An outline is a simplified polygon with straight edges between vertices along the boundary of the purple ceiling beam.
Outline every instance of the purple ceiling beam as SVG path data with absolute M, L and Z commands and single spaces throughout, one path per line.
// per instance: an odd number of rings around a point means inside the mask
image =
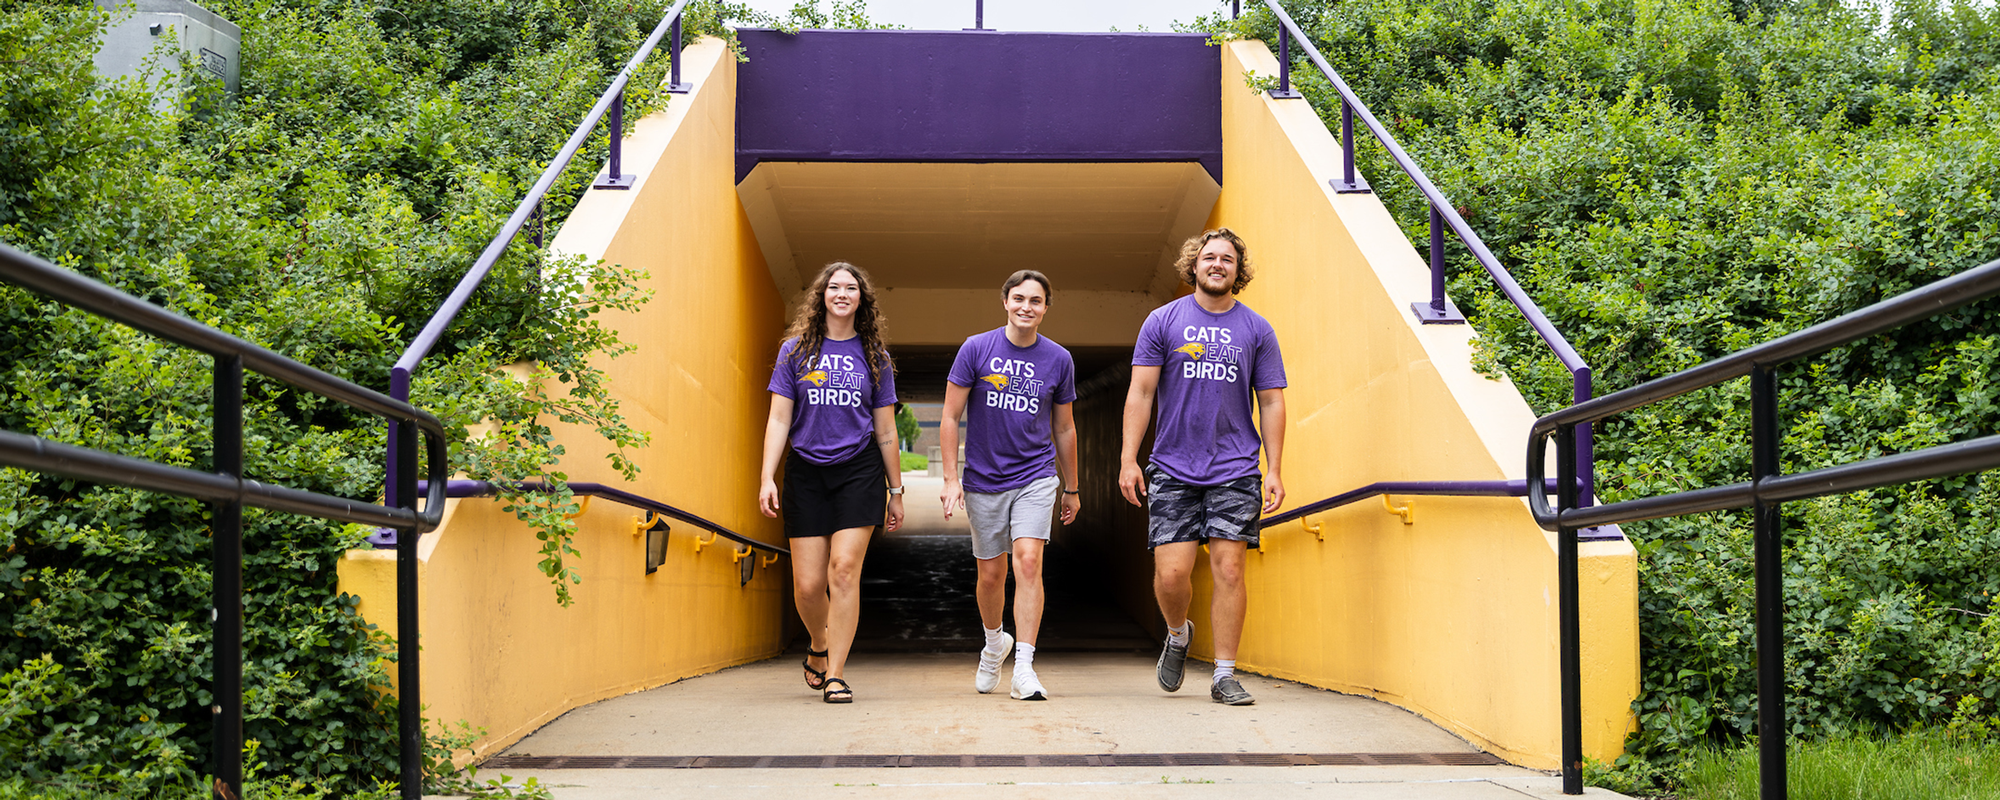
M 983 31 L 804 31 L 796 35 L 749 28 L 738 33 L 749 58 L 738 72 L 736 180 L 740 182 L 760 161 L 915 162 L 1199 162 L 1219 184 L 1222 178 L 1220 57 L 1201 34 L 1030 33 Z

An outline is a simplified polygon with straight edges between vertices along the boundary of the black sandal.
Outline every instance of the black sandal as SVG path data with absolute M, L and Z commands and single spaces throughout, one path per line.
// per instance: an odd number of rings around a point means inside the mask
M 837 677 L 831 677 L 824 680 L 823 702 L 831 704 L 853 703 L 853 691 L 844 679 Z M 836 689 L 831 685 L 835 683 L 840 684 L 840 688 Z
M 827 671 L 810 667 L 809 659 L 813 657 L 827 658 L 829 655 L 828 651 L 814 651 L 809 648 L 806 653 L 807 658 L 802 660 L 801 665 L 808 674 L 804 682 L 811 690 L 820 690 L 824 686 Z

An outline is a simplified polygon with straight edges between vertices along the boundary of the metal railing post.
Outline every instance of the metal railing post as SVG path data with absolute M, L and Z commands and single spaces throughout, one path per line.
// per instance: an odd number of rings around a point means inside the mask
M 1758 685 L 1759 797 L 1763 800 L 1783 800 L 1787 794 L 1783 621 L 1784 617 L 1780 503 L 1759 498 L 1754 502 L 1753 559 L 1756 612 L 1756 638 Z M 1751 372 L 1753 481 L 1759 482 L 1780 473 L 1779 447 L 1781 440 L 1774 365 L 1759 365 Z
M 1442 217 L 1435 205 L 1430 205 L 1429 210 L 1431 288 L 1430 306 L 1433 314 L 1442 316 L 1445 310 L 1444 277 L 1444 227 Z
M 608 119 L 609 141 L 608 167 L 604 177 L 595 183 L 592 188 L 601 189 L 630 190 L 636 177 L 622 172 L 622 123 L 623 91 L 621 90 L 609 107 Z
M 1231 8 L 1232 12 L 1231 16 L 1232 20 L 1240 18 L 1240 8 L 1241 0 L 1232 0 Z
M 1578 537 L 1576 528 L 1558 523 L 1559 667 L 1561 690 L 1561 763 L 1563 794 L 1582 795 L 1580 629 L 1579 620 Z M 1556 511 L 1559 519 L 1562 512 L 1575 507 L 1577 492 L 1577 470 L 1574 426 L 1567 425 L 1557 428 L 1555 435 L 1558 481 Z
M 1411 309 L 1422 324 L 1466 324 L 1466 319 L 1447 299 L 1445 293 L 1444 219 L 1438 207 L 1434 203 L 1429 206 L 1431 300 L 1411 303 Z
M 1354 145 L 1353 114 L 1351 106 L 1343 96 L 1341 100 L 1341 133 L 1343 174 L 1341 179 L 1331 182 L 1336 193 L 1369 193 L 1371 188 L 1364 181 L 1357 177 L 1354 165 Z
M 1580 475 L 1578 490 L 1577 507 L 1586 507 L 1594 505 L 1594 424 L 1586 422 L 1578 425 L 1576 449 Z M 1573 404 L 1579 404 L 1593 398 L 1593 370 L 1587 366 L 1580 366 L 1573 371 Z
M 1290 49 L 1290 35 L 1287 28 L 1280 26 L 1279 31 L 1280 44 L 1279 63 L 1279 84 L 1278 88 L 1269 92 L 1269 96 L 1274 99 L 1296 99 L 1301 98 L 1302 94 L 1292 88 L 1289 75 Z
M 684 83 L 681 79 L 682 51 L 683 47 L 682 40 L 683 22 L 681 16 L 676 16 L 672 24 L 669 58 L 670 64 L 670 76 L 666 91 L 670 93 L 679 94 L 690 93 L 692 86 L 688 83 Z
M 985 30 L 983 20 L 983 0 L 975 0 L 975 27 L 964 30 L 981 31 Z
M 418 544 L 420 532 L 414 527 L 397 529 L 396 551 L 397 555 L 396 590 L 398 670 L 398 729 L 401 797 L 405 800 L 421 800 L 423 793 L 423 739 L 419 654 Z M 396 507 L 414 510 L 417 505 L 417 468 L 418 428 L 410 421 L 397 421 L 393 441 Z M 409 394 L 409 372 L 398 369 L 392 372 L 391 395 L 399 400 L 406 400 Z
M 243 702 L 242 665 L 243 612 L 242 591 L 242 502 L 234 500 L 215 503 L 211 525 L 212 567 L 212 649 L 213 653 L 212 698 L 213 795 L 220 800 L 238 800 L 242 795 Z M 242 356 L 215 356 L 213 372 L 212 464 L 214 471 L 241 484 L 243 468 L 243 401 L 244 369 Z

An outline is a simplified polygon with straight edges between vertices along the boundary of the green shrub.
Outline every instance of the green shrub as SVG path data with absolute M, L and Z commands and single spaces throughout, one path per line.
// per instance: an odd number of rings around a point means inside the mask
M 2000 257 L 2000 12 L 1984 2 L 1901 0 L 1881 6 L 1814 0 L 1540 3 L 1527 0 L 1294 0 L 1285 6 L 1593 368 L 1600 395 L 1686 368 Z M 1785 505 L 1788 737 L 1945 724 L 1961 699 L 2000 696 L 1992 596 L 2000 587 L 2000 477 L 1982 474 Z M 1749 517 L 1740 511 L 1626 525 L 1639 553 L 1643 685 L 1628 751 L 1672 774 L 1690 754 L 1756 734 Z M 2000 305 L 1989 300 L 1783 369 L 1784 469 L 1794 472 L 1994 433 Z M 1744 480 L 1749 476 L 1748 390 L 1740 380 L 1620 416 L 1597 430 L 1598 493 L 1608 502 Z M 1511 378 L 1539 413 L 1569 404 L 1570 375 L 1457 244 L 1450 245 L 1449 290 L 1480 332 L 1478 356 L 1487 369 Z M 1357 160 L 1421 251 L 1428 248 L 1424 200 L 1364 133 Z M 1338 101 L 1330 86 L 1302 56 L 1291 73 L 1323 118 L 1338 126 Z M 1274 20 L 1259 8 L 1235 25 L 1212 15 L 1189 28 L 1273 39 Z
M 463 0 L 390 6 L 295 0 L 210 0 L 204 5 L 243 26 L 241 92 L 229 99 L 194 73 L 109 82 L 95 75 L 90 59 L 107 16 L 83 0 L 0 1 L 0 240 L 335 375 L 382 390 L 395 357 L 473 262 L 529 185 L 667 7 L 665 0 Z M 0 789 L 163 797 L 196 786 L 209 748 L 209 508 L 198 502 L 0 469 L 0 687 L 0 781 Z M 479 478 L 565 481 L 550 418 L 591 426 L 613 444 L 612 466 L 631 475 L 624 451 L 646 443 L 621 417 L 595 365 L 625 347 L 591 315 L 644 302 L 629 269 L 552 260 L 533 245 L 532 229 L 516 240 L 416 374 L 413 401 L 441 416 L 455 435 L 453 468 Z M 245 513 L 245 726 L 269 777 L 251 796 L 365 796 L 396 771 L 395 708 L 382 664 L 390 645 L 337 590 L 335 564 L 367 531 L 254 509 Z M 199 470 L 209 466 L 210 363 L 203 357 L 12 288 L 0 288 L 0 427 Z M 377 420 L 255 376 L 246 388 L 246 474 L 257 480 L 363 500 L 381 496 L 384 426 Z M 544 538 L 542 570 L 567 600 L 573 497 L 565 492 L 502 499 Z M 605 157 L 606 137 L 594 135 L 542 204 L 547 228 L 560 224 Z M 627 88 L 627 125 L 669 101 L 658 89 L 670 62 L 656 53 Z M 725 34 L 723 20 L 756 17 L 741 5 L 702 0 L 690 8 L 690 31 Z M 838 2 L 829 15 L 807 2 L 778 24 L 867 24 L 862 3 Z M 154 111 L 154 83 L 196 80 L 181 109 Z M 535 362 L 552 380 L 527 393 L 500 367 Z M 495 421 L 496 433 L 469 442 L 467 424 Z

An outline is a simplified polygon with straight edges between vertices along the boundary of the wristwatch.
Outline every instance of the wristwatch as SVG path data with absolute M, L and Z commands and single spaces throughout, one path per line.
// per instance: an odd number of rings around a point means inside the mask
M 888 494 L 892 496 L 901 496 L 904 492 L 904 487 L 897 486 L 897 487 L 888 487 Z

